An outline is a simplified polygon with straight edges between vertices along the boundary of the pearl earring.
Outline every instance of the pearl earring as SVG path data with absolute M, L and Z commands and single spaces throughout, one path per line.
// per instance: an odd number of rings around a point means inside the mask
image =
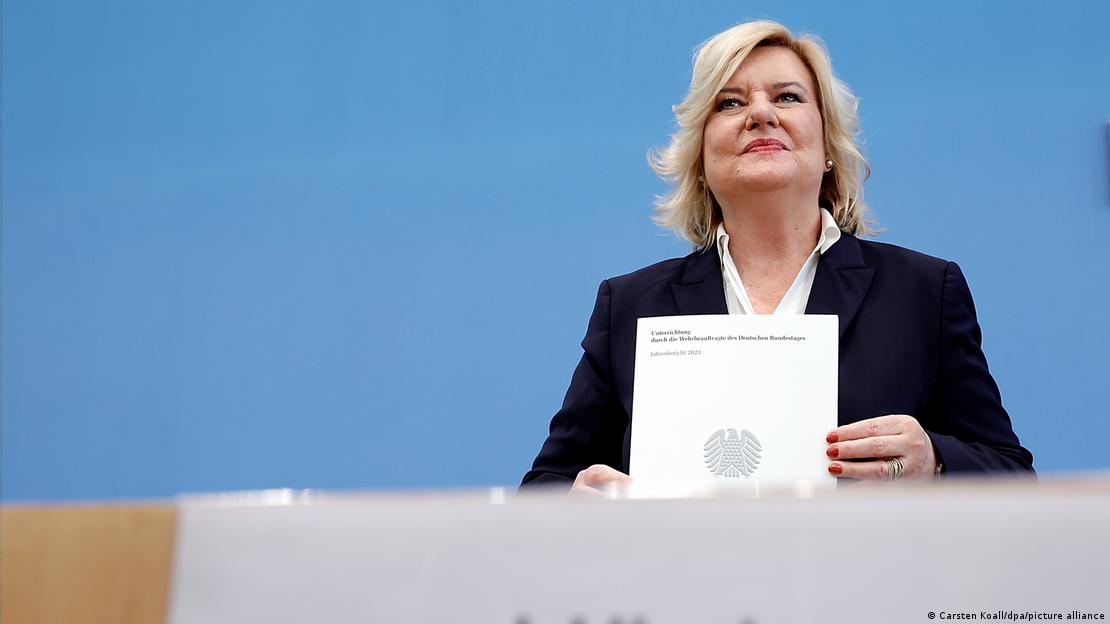
M 825 171 L 829 171 L 832 170 L 834 164 L 832 160 L 830 159 L 829 159 L 825 161 Z

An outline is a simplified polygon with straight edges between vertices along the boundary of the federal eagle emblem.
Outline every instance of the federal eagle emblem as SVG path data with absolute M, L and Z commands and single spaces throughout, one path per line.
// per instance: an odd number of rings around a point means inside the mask
M 717 477 L 749 477 L 757 468 L 761 458 L 761 445 L 757 438 L 750 431 L 743 429 L 738 436 L 736 429 L 718 430 L 709 438 L 704 447 L 704 459 L 708 469 Z

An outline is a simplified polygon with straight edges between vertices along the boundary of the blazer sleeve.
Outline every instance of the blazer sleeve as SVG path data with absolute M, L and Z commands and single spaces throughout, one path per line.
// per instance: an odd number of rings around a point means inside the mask
M 610 310 L 611 298 L 610 288 L 607 280 L 601 283 L 585 337 L 582 342 L 583 354 L 574 372 L 562 405 L 551 421 L 548 436 L 533 464 L 522 480 L 521 488 L 536 486 L 571 485 L 579 472 L 592 464 L 605 464 L 621 470 L 623 437 L 628 418 L 620 404 L 614 387 L 610 354 L 611 346 Z
M 982 348 L 982 337 L 969 287 L 958 265 L 949 261 L 943 281 L 938 382 L 934 414 L 938 418 L 928 432 L 946 473 L 985 472 L 1033 472 L 1032 454 L 1022 446 L 1002 405 L 998 386 L 990 374 Z

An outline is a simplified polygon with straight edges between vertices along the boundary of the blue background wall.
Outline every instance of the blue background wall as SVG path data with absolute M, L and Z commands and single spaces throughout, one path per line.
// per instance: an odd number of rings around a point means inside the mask
M 275 487 L 374 488 L 515 484 L 529 466 L 567 385 L 599 280 L 688 250 L 649 222 L 653 196 L 665 189 L 644 164 L 647 148 L 664 143 L 674 126 L 669 107 L 684 95 L 694 45 L 737 21 L 764 16 L 824 37 L 839 73 L 861 96 L 866 149 L 875 173 L 866 191 L 887 240 L 961 262 L 977 298 L 987 354 L 1018 432 L 1044 473 L 1110 466 L 1108 407 L 1110 186 L 1107 122 L 1110 118 L 1110 2 L 1013 3 L 641 2 L 564 3 L 66 2 L 7 0 L 3 5 L 3 308 L 2 487 L 7 500 L 166 496 L 180 492 Z

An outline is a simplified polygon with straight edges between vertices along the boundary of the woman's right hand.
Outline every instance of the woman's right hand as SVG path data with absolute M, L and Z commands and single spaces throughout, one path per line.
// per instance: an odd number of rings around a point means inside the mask
M 604 464 L 595 464 L 579 472 L 570 490 L 570 495 L 600 495 L 610 484 L 623 483 L 629 483 L 633 480 L 630 476 Z

